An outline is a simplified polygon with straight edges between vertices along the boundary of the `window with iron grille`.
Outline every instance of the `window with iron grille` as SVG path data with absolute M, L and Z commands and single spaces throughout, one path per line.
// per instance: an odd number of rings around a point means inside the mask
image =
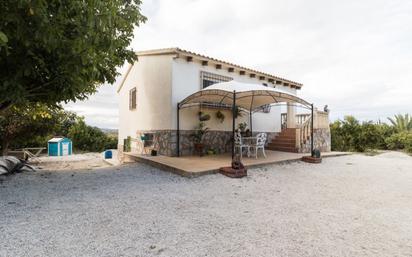
M 137 101 L 137 94 L 136 87 L 132 88 L 129 92 L 129 110 L 133 110 L 136 109 Z
M 256 112 L 269 113 L 270 113 L 271 109 L 271 105 L 269 104 L 265 104 L 267 105 L 264 105 L 260 107 L 258 107 L 260 108 L 256 110 Z
M 200 74 L 200 78 L 201 88 L 203 89 L 208 87 L 214 84 L 222 82 L 227 82 L 233 80 L 233 78 L 231 77 L 221 75 L 203 71 L 201 71 Z M 211 108 L 222 109 L 230 109 L 231 107 L 230 105 L 213 103 L 206 102 L 202 102 L 201 106 Z
M 200 73 L 201 89 L 206 88 L 212 85 L 217 83 L 230 81 L 234 79 L 233 78 L 217 74 L 201 71 Z

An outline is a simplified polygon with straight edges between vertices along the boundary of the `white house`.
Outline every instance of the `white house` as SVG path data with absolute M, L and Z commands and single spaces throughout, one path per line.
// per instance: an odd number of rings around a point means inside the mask
M 177 104 L 188 96 L 215 83 L 233 80 L 248 83 L 258 84 L 270 87 L 275 87 L 296 96 L 303 85 L 297 82 L 199 54 L 177 48 L 167 48 L 137 52 L 138 60 L 129 67 L 117 91 L 120 97 L 119 110 L 119 150 L 124 149 L 125 141 L 128 137 L 132 139 L 130 152 L 142 152 L 145 145 L 141 139 L 144 135 L 149 143 L 161 154 L 171 156 L 176 155 Z M 268 149 L 291 151 L 307 151 L 307 143 L 303 128 L 307 122 L 308 115 L 302 115 L 289 119 L 285 117 L 295 117 L 297 107 L 290 105 L 286 107 L 278 106 L 268 106 L 252 116 L 247 113 L 236 119 L 236 123 L 253 124 L 253 133 L 266 132 L 269 136 Z M 201 104 L 203 105 L 183 109 L 180 113 L 180 146 L 181 154 L 190 154 L 194 151 L 190 136 L 198 123 L 198 112 L 211 115 L 211 119 L 205 122 L 210 131 L 205 138 L 205 144 L 219 152 L 230 151 L 230 145 L 232 125 L 231 111 L 220 106 Z M 324 151 L 330 150 L 330 137 L 327 113 L 316 112 L 315 128 L 321 139 L 316 141 L 316 146 Z M 216 117 L 217 111 L 224 116 L 223 120 Z M 289 139 L 291 134 L 294 138 L 293 142 Z M 287 114 L 282 114 L 282 110 L 287 110 Z

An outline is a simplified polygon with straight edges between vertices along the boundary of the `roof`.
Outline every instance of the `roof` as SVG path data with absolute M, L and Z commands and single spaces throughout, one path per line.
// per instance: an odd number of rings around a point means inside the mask
M 186 105 L 206 103 L 220 104 L 224 104 L 229 106 L 233 104 L 233 99 L 236 92 L 236 105 L 250 111 L 256 110 L 266 105 L 282 103 L 294 103 L 303 105 L 307 108 L 311 108 L 311 104 L 301 98 L 298 97 L 278 88 L 268 87 L 258 84 L 244 83 L 232 80 L 228 82 L 216 83 L 189 96 L 180 102 L 179 106 L 182 107 Z
M 137 56 L 164 55 L 168 55 L 172 54 L 177 56 L 176 57 L 184 58 L 188 61 L 193 61 L 193 59 L 196 59 L 207 64 L 211 63 L 221 68 L 225 67 L 232 72 L 241 72 L 245 75 L 250 74 L 248 75 L 256 77 L 264 82 L 265 79 L 269 83 L 287 86 L 292 88 L 301 89 L 303 84 L 274 75 L 252 69 L 228 62 L 204 55 L 190 51 L 175 47 L 176 48 L 169 48 L 157 49 L 141 51 L 136 52 Z M 128 69 L 117 91 L 118 92 L 120 91 L 133 65 L 131 64 Z
M 67 138 L 61 137 L 55 137 L 51 139 L 47 142 L 53 142 L 51 143 L 55 142 L 59 142 Z

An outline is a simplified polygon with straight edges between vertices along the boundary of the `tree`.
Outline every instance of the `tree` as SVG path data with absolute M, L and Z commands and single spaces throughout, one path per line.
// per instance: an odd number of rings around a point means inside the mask
M 97 152 L 103 151 L 103 150 L 111 148 L 117 148 L 117 138 L 113 138 L 109 137 L 97 127 L 88 126 L 85 122 L 83 117 L 77 117 L 76 123 L 71 126 L 69 130 L 68 137 L 72 139 L 74 148 L 78 150 Z
M 33 105 L 15 105 L 5 111 L 3 116 L 0 116 L 0 133 L 1 147 L 3 155 L 7 154 L 9 147 L 13 141 L 14 146 L 24 147 L 28 146 L 32 143 L 37 143 L 36 139 L 47 135 L 56 128 L 56 123 L 58 125 L 62 110 L 60 107 L 51 107 L 40 103 Z
M 117 148 L 117 135 L 107 135 L 98 128 L 89 126 L 84 122 L 84 118 L 77 116 L 74 112 L 66 111 L 60 106 L 51 107 L 44 104 L 38 103 L 34 105 L 15 105 L 4 111 L 4 115 L 0 117 L 0 149 L 4 156 L 7 154 L 9 148 L 14 149 L 18 149 L 26 147 L 46 147 L 49 139 L 55 136 L 63 136 L 71 138 L 73 141 L 74 148 L 85 151 L 101 151 L 105 149 L 110 149 Z
M 95 92 L 99 85 L 106 82 L 113 83 L 118 74 L 117 67 L 123 65 L 125 61 L 133 62 L 136 57 L 133 51 L 127 48 L 132 40 L 134 27 L 139 25 L 147 19 L 140 13 L 140 0 L 81 1 L 45 0 L 2 0 L 0 4 L 0 113 L 12 105 L 24 102 L 54 104 L 64 101 L 72 101 L 85 99 L 89 95 Z
M 407 114 L 403 115 L 401 114 L 399 114 L 394 116 L 394 119 L 388 117 L 388 119 L 394 127 L 397 132 L 410 131 L 412 131 L 412 117 Z

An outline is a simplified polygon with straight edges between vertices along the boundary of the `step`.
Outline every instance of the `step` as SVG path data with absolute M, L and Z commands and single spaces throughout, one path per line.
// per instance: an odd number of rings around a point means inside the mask
M 296 142 L 296 139 L 294 138 L 275 138 L 270 142 Z
M 296 132 L 289 133 L 285 133 L 281 132 L 281 134 L 280 132 L 278 136 L 296 136 Z
M 269 143 L 268 146 L 273 147 L 278 147 L 276 146 L 283 147 L 296 147 L 296 144 L 294 143 L 280 142 L 276 142 L 278 143 Z
M 268 146 L 267 149 L 270 150 L 280 151 L 287 152 L 291 152 L 298 153 L 298 149 L 294 147 L 282 147 L 278 146 L 272 147 Z

